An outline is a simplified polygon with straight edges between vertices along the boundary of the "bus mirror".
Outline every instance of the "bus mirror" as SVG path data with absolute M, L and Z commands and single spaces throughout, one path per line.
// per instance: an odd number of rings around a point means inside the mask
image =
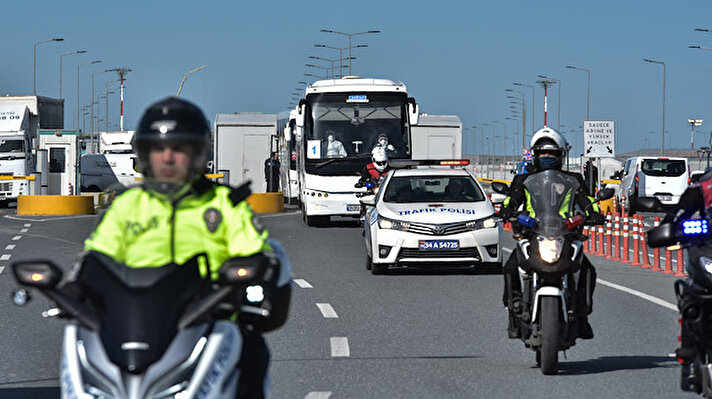
M 299 104 L 297 110 L 298 108 L 298 111 L 296 117 L 296 122 L 297 126 L 302 127 L 304 126 L 306 108 L 306 104 L 305 100 L 301 99 Z
M 418 124 L 419 112 L 419 107 L 418 105 L 412 97 L 407 98 L 408 106 L 409 120 L 411 126 L 416 125 Z

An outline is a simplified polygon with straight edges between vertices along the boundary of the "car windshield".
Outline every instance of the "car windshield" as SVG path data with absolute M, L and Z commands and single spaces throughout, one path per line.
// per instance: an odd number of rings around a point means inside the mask
M 406 176 L 394 177 L 389 181 L 384 194 L 384 201 L 395 203 L 440 202 L 474 202 L 485 201 L 485 196 L 471 176 Z
M 657 176 L 672 177 L 679 176 L 686 172 L 686 166 L 684 160 L 654 159 L 644 159 L 641 166 L 641 169 L 644 174 L 650 176 Z
M 24 140 L 0 140 L 0 153 L 5 153 L 12 152 L 23 153 L 25 152 L 24 147 Z

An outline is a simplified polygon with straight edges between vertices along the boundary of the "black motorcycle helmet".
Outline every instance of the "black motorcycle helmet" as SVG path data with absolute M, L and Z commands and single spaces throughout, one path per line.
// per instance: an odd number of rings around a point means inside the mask
M 133 139 L 133 148 L 138 158 L 140 169 L 145 176 L 150 178 L 154 176 L 151 170 L 148 155 L 152 146 L 160 143 L 181 144 L 187 144 L 192 148 L 193 152 L 191 163 L 186 182 L 192 182 L 201 176 L 206 168 L 211 136 L 211 131 L 208 122 L 203 113 L 197 106 L 190 102 L 176 97 L 168 97 L 149 106 L 143 113 Z

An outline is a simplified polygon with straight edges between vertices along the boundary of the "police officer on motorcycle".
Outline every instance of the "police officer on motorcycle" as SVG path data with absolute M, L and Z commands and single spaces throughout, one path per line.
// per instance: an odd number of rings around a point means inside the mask
M 531 148 L 534 169 L 531 173 L 516 175 L 511 184 L 508 195 L 503 204 L 503 209 L 499 212 L 499 216 L 506 219 L 516 216 L 521 206 L 525 211 L 531 198 L 528 191 L 524 185 L 525 180 L 538 172 L 549 170 L 561 170 L 566 156 L 567 146 L 566 140 L 556 131 L 548 127 L 544 127 L 535 133 L 531 140 Z M 504 291 L 503 298 L 504 306 L 509 309 L 509 315 L 508 334 L 509 338 L 520 338 L 520 330 L 518 326 L 518 320 L 522 315 L 523 311 L 522 292 L 519 270 L 517 248 L 510 256 L 504 266 Z M 593 338 L 593 331 L 587 319 L 592 310 L 592 299 L 596 278 L 595 268 L 584 255 L 582 261 L 576 292 L 577 297 L 578 333 L 578 338 L 589 339 Z M 586 189 L 583 178 L 579 173 L 565 172 L 579 180 L 579 190 L 572 194 L 572 199 L 580 209 L 585 210 L 591 204 L 592 199 Z M 598 211 L 598 207 L 593 204 L 593 210 L 586 211 L 588 220 L 595 223 L 601 223 L 606 220 Z M 515 238 L 521 235 L 516 222 L 513 226 Z
M 355 185 L 356 188 L 367 186 L 371 183 L 370 191 L 372 191 L 378 187 L 390 170 L 388 163 L 388 159 L 385 148 L 376 145 L 372 151 L 371 163 L 367 164 L 362 172 L 359 180 Z
M 281 327 L 286 320 L 291 293 L 289 265 L 278 242 L 268 239 L 268 234 L 255 217 L 245 200 L 250 193 L 248 182 L 237 188 L 216 184 L 204 178 L 211 139 L 210 127 L 202 111 L 192 103 L 178 98 L 170 97 L 148 106 L 141 119 L 134 137 L 133 146 L 145 179 L 140 186 L 130 188 L 117 196 L 85 244 L 87 254 L 74 282 L 90 289 L 92 282 L 81 279 L 86 268 L 99 267 L 90 260 L 97 257 L 109 257 L 123 267 L 134 268 L 189 267 L 184 265 L 198 254 L 204 254 L 208 264 L 200 268 L 200 274 L 207 281 L 216 279 L 221 265 L 232 259 L 256 259 L 278 265 L 276 273 L 262 282 L 267 300 L 272 304 L 268 317 L 238 313 L 237 319 L 244 341 L 239 367 L 241 371 L 237 398 L 262 398 L 266 396 L 265 384 L 270 354 L 261 333 Z
M 710 297 L 712 283 L 705 270 L 700 273 L 696 267 L 689 264 L 686 268 L 689 276 L 684 282 L 685 289 L 675 290 L 678 297 L 678 306 L 682 315 L 680 339 L 680 345 L 676 350 L 676 354 L 681 364 L 681 390 L 699 392 L 702 388 L 702 377 L 696 373 L 695 360 L 697 356 L 704 353 L 704 349 L 698 349 L 698 340 L 709 342 L 709 336 L 705 334 L 704 319 L 698 314 L 695 318 L 690 309 L 700 308 L 700 301 L 697 297 Z M 691 184 L 682 195 L 678 204 L 676 213 L 669 213 L 662 223 L 690 219 L 695 213 L 699 213 L 699 218 L 712 222 L 712 171 L 708 171 Z M 691 258 L 691 262 L 696 260 Z

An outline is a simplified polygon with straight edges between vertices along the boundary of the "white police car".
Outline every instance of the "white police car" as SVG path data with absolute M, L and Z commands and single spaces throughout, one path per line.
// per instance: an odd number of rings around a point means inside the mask
M 365 197 L 361 200 L 367 208 L 364 223 L 364 232 L 367 254 L 366 264 L 373 274 L 383 274 L 391 266 L 448 265 L 484 267 L 501 271 L 501 255 L 500 242 L 501 228 L 494 218 L 495 210 L 479 182 L 467 170 L 433 167 L 412 169 L 396 169 L 389 173 L 375 196 Z

